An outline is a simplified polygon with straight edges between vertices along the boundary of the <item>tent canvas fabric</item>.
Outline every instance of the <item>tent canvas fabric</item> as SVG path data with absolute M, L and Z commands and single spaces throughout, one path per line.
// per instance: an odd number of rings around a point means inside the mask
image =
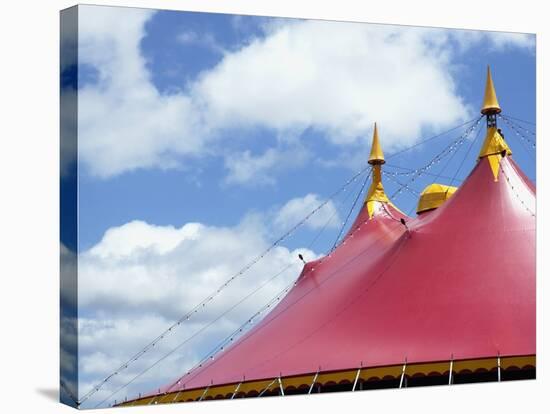
M 535 194 L 532 185 L 511 158 L 503 157 L 497 182 L 487 159 L 481 159 L 456 193 L 439 208 L 411 220 L 387 203 L 379 202 L 371 219 L 364 206 L 341 245 L 328 256 L 306 264 L 293 289 L 257 326 L 213 360 L 161 390 L 160 394 L 224 384 L 291 376 L 319 371 L 332 371 L 399 364 L 484 358 L 500 356 L 526 356 L 535 354 Z M 407 228 L 399 221 L 405 218 Z
M 404 376 L 406 364 L 417 366 L 409 373 L 452 372 L 450 360 L 471 372 L 480 369 L 490 370 L 503 360 L 503 367 L 534 367 L 536 352 L 536 287 L 535 186 L 512 159 L 510 149 L 496 126 L 496 116 L 500 111 L 489 70 L 482 114 L 487 117 L 488 132 L 475 166 L 457 190 L 436 206 L 412 218 L 402 213 L 385 194 L 380 175 L 385 160 L 375 126 L 370 162 L 373 171 L 371 187 L 360 211 L 341 243 L 330 254 L 306 264 L 292 288 L 270 313 L 253 328 L 212 359 L 173 382 L 144 397 L 124 404 L 144 404 L 202 399 L 212 387 L 218 397 L 234 396 L 241 385 L 241 391 L 258 393 L 283 386 L 281 379 L 287 384 L 322 383 L 357 380 L 363 368 L 372 371 L 362 379 Z

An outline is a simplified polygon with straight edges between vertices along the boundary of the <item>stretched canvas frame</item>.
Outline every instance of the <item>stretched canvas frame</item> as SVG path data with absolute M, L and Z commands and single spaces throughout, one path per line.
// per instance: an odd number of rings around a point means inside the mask
M 529 246 L 527 250 L 506 251 L 507 258 L 517 255 L 517 260 L 507 264 L 511 266 L 522 266 L 522 283 L 516 286 L 515 278 L 509 280 L 510 296 L 505 296 L 517 307 L 515 311 L 521 316 L 521 323 L 514 328 L 516 333 L 524 329 L 522 340 L 513 339 L 506 328 L 500 328 L 507 334 L 501 337 L 499 331 L 493 332 L 499 339 L 510 339 L 510 345 L 505 341 L 494 346 L 494 351 L 490 356 L 485 350 L 479 353 L 458 348 L 454 350 L 446 350 L 442 353 L 435 352 L 433 358 L 426 360 L 414 355 L 416 351 L 402 352 L 400 359 L 389 359 L 385 362 L 372 357 L 373 352 L 366 353 L 364 359 L 358 358 L 355 364 L 338 365 L 330 361 L 328 350 L 325 359 L 302 370 L 282 364 L 281 369 L 265 375 L 258 372 L 248 376 L 241 370 L 224 377 L 225 373 L 221 374 L 219 380 L 210 379 L 187 387 L 178 385 L 183 376 L 174 383 L 158 383 L 158 391 L 151 387 L 135 395 L 127 395 L 105 402 L 108 405 L 135 405 L 167 403 L 225 398 L 249 397 L 335 391 L 355 391 L 372 388 L 385 388 L 390 387 L 401 388 L 405 386 L 447 384 L 467 382 L 497 381 L 511 379 L 534 378 L 536 362 L 534 328 L 535 299 L 534 294 L 534 219 L 535 215 L 534 204 L 535 200 L 534 187 L 530 179 L 521 169 L 521 163 L 509 162 L 510 156 L 525 160 L 529 159 L 528 155 L 518 155 L 524 145 L 527 154 L 534 149 L 536 137 L 529 122 L 518 121 L 512 116 L 508 117 L 506 110 L 502 112 L 494 91 L 495 90 L 489 71 L 484 95 L 479 90 L 482 114 L 471 123 L 467 123 L 458 140 L 451 142 L 453 150 L 463 144 L 476 141 L 468 141 L 471 132 L 487 127 L 487 134 L 483 133 L 480 139 L 485 136 L 485 145 L 481 147 L 477 159 L 472 152 L 473 166 L 487 165 L 486 177 L 492 177 L 492 185 L 506 188 L 495 193 L 499 201 L 507 199 L 511 206 L 510 211 L 520 209 L 521 213 L 499 223 L 512 223 L 507 233 L 517 231 L 513 224 L 522 220 L 523 226 L 528 228 L 528 236 L 515 245 Z M 126 172 L 129 164 L 115 167 L 106 167 L 101 162 L 108 158 L 95 158 L 95 154 L 106 149 L 99 146 L 91 149 L 89 141 L 80 137 L 88 120 L 87 105 L 79 106 L 79 94 L 83 92 L 82 85 L 95 85 L 103 74 L 97 68 L 87 73 L 89 63 L 81 64 L 82 54 L 90 53 L 89 49 L 81 47 L 79 40 L 81 18 L 86 20 L 86 13 L 81 11 L 102 6 L 76 6 L 61 13 L 61 171 L 61 262 L 61 396 L 64 403 L 82 408 L 92 407 L 90 397 L 108 387 L 110 382 L 133 363 L 132 358 L 133 353 L 128 355 L 128 361 L 118 360 L 110 374 L 98 377 L 88 389 L 80 389 L 79 365 L 85 356 L 81 354 L 79 347 L 79 318 L 92 310 L 86 308 L 83 313 L 79 313 L 79 297 L 84 296 L 79 279 L 79 264 L 86 258 L 80 254 L 86 251 L 79 248 L 82 214 L 82 201 L 90 187 L 80 185 L 81 177 L 92 177 L 100 182 Z M 358 203 L 354 203 L 350 213 L 357 207 L 355 223 L 349 215 L 337 234 L 335 245 L 338 249 L 330 249 L 325 256 L 327 261 L 308 255 L 300 250 L 296 263 L 302 268 L 295 285 L 283 290 L 279 299 L 284 303 L 285 296 L 303 279 L 312 278 L 311 273 L 322 270 L 329 258 L 338 256 L 337 250 L 345 251 L 344 244 L 353 245 L 352 237 L 359 238 L 361 230 L 376 222 L 376 217 L 382 217 L 400 232 L 395 249 L 399 249 L 411 239 L 416 231 L 422 233 L 421 219 L 416 222 L 399 210 L 399 206 L 385 190 L 382 181 L 387 187 L 392 179 L 397 180 L 404 176 L 427 172 L 428 166 L 415 166 L 407 171 L 387 171 L 387 179 L 382 177 L 382 172 L 386 173 L 387 168 L 383 150 L 385 146 L 384 131 L 392 131 L 385 122 L 381 124 L 380 143 L 377 128 L 365 127 L 360 123 L 342 134 L 347 137 L 369 133 L 365 147 L 372 147 L 371 153 L 366 153 L 364 158 L 369 163 L 361 173 L 369 171 L 370 177 L 363 177 L 365 180 L 360 192 L 356 190 Z M 438 188 L 425 189 L 418 197 L 427 207 L 418 212 L 418 217 L 423 219 L 425 212 L 435 217 L 435 212 L 450 199 L 449 186 L 442 190 Z M 206 48 L 216 48 L 208 34 L 184 32 L 181 36 L 180 42 L 199 44 Z M 256 114 L 256 118 L 250 123 L 257 124 L 265 123 L 260 127 L 276 129 L 279 122 L 295 123 L 297 118 L 282 116 L 274 121 L 262 118 L 265 114 Z M 430 273 L 430 261 L 441 267 L 441 263 L 449 261 L 455 263 L 460 254 L 453 256 L 433 257 L 428 254 L 425 266 L 426 273 Z M 372 267 L 373 274 L 384 273 L 378 267 L 387 262 L 382 258 L 391 254 L 391 249 L 375 253 L 380 255 L 380 262 L 370 263 L 366 267 Z M 311 122 L 308 128 L 326 128 L 325 134 L 334 134 L 333 127 L 339 123 L 328 124 Z M 251 109 L 243 102 L 234 102 L 224 107 L 231 115 L 234 108 L 240 109 L 239 104 L 245 105 L 242 114 Z M 275 23 L 272 28 L 266 23 L 265 36 L 281 34 Z M 219 292 L 215 286 L 211 295 L 196 298 L 196 302 L 200 305 Z M 170 327 L 169 333 L 181 324 L 177 317 L 165 325 Z M 246 125 L 246 118 L 242 118 L 236 125 L 223 126 L 229 130 Z M 182 95 L 182 91 L 172 92 L 167 90 L 158 94 L 166 97 Z M 168 158 L 161 161 L 167 164 L 165 168 L 178 168 L 173 159 Z M 253 49 L 263 43 L 247 40 L 244 44 Z M 216 350 L 212 359 L 231 344 L 224 342 L 222 346 Z M 168 332 L 160 329 L 151 335 L 152 341 L 159 333 L 161 338 Z M 223 114 L 216 113 L 216 122 L 228 122 Z M 482 204 L 484 192 L 470 202 Z M 244 159 L 251 158 L 251 152 L 242 148 Z M 258 177 L 259 181 L 264 180 L 262 185 L 271 185 L 269 178 Z M 146 163 L 135 168 L 147 171 L 151 166 Z M 415 192 L 410 187 L 401 185 L 398 190 Z M 352 176 L 352 180 L 344 186 L 354 182 L 360 182 L 359 176 Z M 495 264 L 501 265 L 502 261 L 496 260 L 494 251 L 491 256 Z M 403 338 L 405 343 L 410 343 L 410 338 L 402 331 Z M 483 267 L 484 260 L 478 256 L 476 264 Z M 96 125 L 101 124 L 102 118 L 97 116 L 93 121 Z M 431 168 L 439 163 L 436 157 L 434 162 L 426 164 Z M 210 362 L 206 361 L 193 369 L 201 369 Z M 311 118 L 316 112 L 308 112 L 304 106 L 304 112 Z M 222 55 L 231 57 L 231 51 L 224 50 Z M 146 125 L 147 119 L 133 120 L 139 125 L 141 121 Z M 238 336 L 229 336 L 231 342 L 237 342 Z M 133 144 L 138 147 L 144 144 L 137 139 Z M 269 319 L 268 309 L 260 315 Z M 496 121 L 499 127 L 508 128 L 506 132 L 496 128 Z M 275 107 L 284 109 L 281 102 L 277 102 Z M 220 101 L 212 101 L 210 105 L 221 105 Z M 140 355 L 139 345 L 136 344 L 136 355 Z M 518 137 L 517 142 L 511 140 L 514 133 Z M 319 202 L 319 210 L 328 203 Z M 306 132 L 302 132 L 301 139 L 307 139 Z M 294 24 L 298 27 L 303 21 L 297 20 Z M 400 122 L 398 111 L 394 122 Z M 211 124 L 207 122 L 203 127 L 212 128 Z M 256 317 L 255 313 L 250 320 L 250 326 Z M 476 226 L 481 229 L 483 225 L 475 221 Z M 276 154 L 268 149 L 266 155 Z M 313 206 L 311 210 L 314 214 L 318 208 Z M 207 91 L 201 99 L 208 99 Z M 116 31 L 115 20 L 113 20 L 113 31 Z M 303 223 L 310 218 L 306 213 Z M 530 53 L 534 53 L 534 46 L 525 46 L 532 48 Z M 152 345 L 146 352 L 156 346 L 157 342 Z M 213 20 L 221 15 L 211 15 Z M 109 29 L 102 28 L 108 36 Z M 431 44 L 430 47 L 437 48 L 438 44 Z M 486 288 L 493 282 L 480 286 Z M 299 147 L 292 147 L 292 151 L 297 151 Z M 534 101 L 534 90 L 530 96 Z M 263 258 L 261 250 L 257 256 Z M 521 287 L 513 291 L 512 286 Z M 148 346 L 148 342 L 144 342 L 145 350 Z M 265 80 L 268 85 L 273 80 Z M 507 196 L 502 196 L 501 192 L 506 192 Z M 94 214 L 88 209 L 86 214 Z M 104 308 L 101 316 L 106 316 Z M 390 233 L 384 236 L 391 239 Z M 232 180 L 243 179 L 238 176 Z M 463 256 L 460 260 L 468 262 Z M 194 309 L 190 302 L 188 308 Z M 95 402 L 103 403 L 101 398 Z M 353 26 L 358 23 L 346 23 Z M 203 109 L 201 100 L 199 109 Z M 437 329 L 444 329 L 439 324 Z M 126 11 L 131 14 L 132 8 Z M 306 329 L 308 324 L 301 325 Z M 462 47 L 457 43 L 454 47 Z M 248 271 L 246 265 L 243 272 Z M 303 311 L 299 315 L 307 315 Z M 250 100 L 255 96 L 251 93 Z M 402 302 L 396 301 L 395 306 Z M 438 107 L 433 110 L 438 113 Z M 353 125 L 353 119 L 348 123 Z M 283 152 L 283 157 L 289 154 Z M 413 166 L 407 164 L 404 168 Z M 273 240 L 279 240 L 274 235 Z M 304 296 L 311 292 L 307 290 Z M 362 52 L 357 48 L 356 53 Z M 129 290 L 128 295 L 134 294 Z M 533 39 L 527 41 L 535 43 Z M 261 90 L 254 92 L 261 94 Z M 406 95 L 407 90 L 401 92 Z M 392 105 L 391 101 L 385 105 Z M 493 216 L 486 216 L 488 220 Z M 121 95 L 122 100 L 127 98 Z M 281 134 L 286 131 L 277 131 Z M 253 259 L 250 263 L 256 264 Z M 452 216 L 455 221 L 457 216 Z M 267 354 L 273 354 L 272 350 Z M 86 24 L 90 26 L 89 20 Z

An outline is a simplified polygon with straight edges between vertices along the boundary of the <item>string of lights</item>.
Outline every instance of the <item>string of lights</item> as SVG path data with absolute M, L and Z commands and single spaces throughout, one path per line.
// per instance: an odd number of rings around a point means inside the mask
M 341 193 L 346 191 L 346 188 L 353 183 L 366 171 L 371 167 L 367 165 L 349 179 L 323 202 L 310 212 L 301 220 L 275 241 L 264 251 L 240 270 L 228 279 L 217 289 L 187 313 L 180 318 L 132 357 L 125 362 L 109 375 L 99 382 L 78 401 L 78 405 L 84 402 L 101 389 L 106 383 L 126 369 L 154 347 L 183 323 L 188 321 L 202 309 L 204 309 L 212 300 L 218 296 L 236 279 L 244 274 L 267 255 L 281 243 L 292 235 L 316 213 L 329 203 L 333 199 Z
M 447 134 L 451 132 L 461 128 L 471 123 L 479 122 L 482 117 L 478 117 L 467 121 L 457 126 L 445 131 L 426 139 L 421 140 L 415 144 L 409 147 L 403 149 L 394 153 L 389 154 L 386 158 L 386 161 L 390 159 L 394 158 L 410 150 L 423 145 Z
M 516 191 L 515 187 L 511 181 L 509 176 L 506 173 L 504 168 L 501 168 L 500 170 L 505 178 L 515 196 L 526 210 L 532 217 L 536 218 L 536 214 L 530 209 L 522 198 L 520 194 Z
M 400 188 L 404 188 L 408 190 L 410 194 L 414 196 L 414 197 L 418 197 L 420 193 L 420 192 L 412 188 L 406 184 L 399 181 L 394 175 L 386 173 L 387 172 L 383 171 L 383 175 L 388 177 L 391 181 L 395 182 L 399 187 Z
M 536 124 L 528 121 L 522 120 L 518 118 L 511 116 L 508 114 L 499 114 L 500 117 L 504 117 L 505 118 L 509 121 L 513 123 L 519 128 L 534 136 L 536 136 L 536 132 L 532 131 L 520 123 L 526 123 L 536 127 Z M 515 122 L 518 121 L 520 122 Z
M 465 130 L 466 131 L 439 153 L 435 156 L 425 165 L 419 168 L 415 169 L 415 172 L 412 177 L 407 184 L 412 183 L 424 173 L 440 163 L 445 157 L 452 154 L 464 143 L 467 138 L 479 125 L 483 117 L 479 117 L 475 123 L 471 126 Z M 402 186 L 395 191 L 389 199 L 394 199 L 403 192 L 404 187 Z
M 259 318 L 263 313 L 269 310 L 281 300 L 282 300 L 288 291 L 304 279 L 299 278 L 287 286 L 275 296 L 265 305 L 256 312 L 253 316 L 249 318 L 238 328 L 223 340 L 210 352 L 194 366 L 190 369 L 171 386 L 166 392 L 167 394 L 175 386 L 180 384 L 187 377 L 191 375 L 198 369 L 203 367 L 206 363 L 215 359 L 217 354 L 222 352 L 241 335 L 251 327 Z M 134 377 L 96 405 L 95 408 L 100 406 L 129 385 L 178 349 L 179 345 L 167 354 Z M 376 245 L 376 239 L 369 246 L 342 265 L 342 268 Z M 362 229 L 369 221 L 367 219 L 351 232 L 350 237 Z M 319 259 L 319 264 L 331 258 L 332 252 Z M 338 269 L 331 274 L 322 283 L 324 283 L 340 270 Z M 296 302 L 306 296 L 312 290 L 310 289 L 301 297 Z M 314 272 L 316 268 L 312 267 L 309 272 Z M 289 307 L 296 303 L 292 302 Z M 394 230 L 402 226 L 397 226 Z M 388 236 L 382 236 L 381 238 Z
M 338 244 L 351 215 L 356 206 L 359 199 L 363 193 L 367 183 L 372 173 L 372 169 L 371 168 L 364 180 L 359 192 L 357 194 L 347 215 L 345 219 L 342 223 L 340 230 L 332 246 L 331 251 L 335 249 Z
M 261 260 L 272 250 L 279 244 L 290 236 L 300 227 L 313 215 L 327 204 L 331 200 L 340 193 L 347 191 L 347 187 L 358 179 L 369 167 L 368 165 L 353 176 L 341 187 L 328 198 L 293 227 L 274 242 L 271 246 L 231 277 L 214 292 L 203 300 L 198 305 L 172 325 L 134 356 L 129 360 L 91 389 L 79 402 L 80 404 L 89 398 L 95 393 L 107 382 L 113 377 L 129 367 L 130 364 L 136 361 L 170 333 L 184 322 L 188 321 L 191 317 L 197 313 L 222 292 L 230 283 L 243 274 Z M 481 118 L 478 118 L 473 126 L 468 128 L 467 132 L 460 137 L 429 163 L 427 165 L 413 171 L 408 175 L 419 175 L 424 173 L 429 169 L 441 161 L 442 158 L 456 150 L 468 134 L 472 130 L 479 124 Z M 402 184 L 398 191 L 397 195 L 405 188 L 411 190 L 406 184 Z M 473 121 L 468 121 L 465 125 Z M 354 231 L 359 230 L 360 226 Z
M 417 170 L 410 168 L 402 167 L 386 163 L 384 166 L 384 174 L 391 175 L 395 177 L 407 177 L 415 174 Z M 425 171 L 424 175 L 430 176 L 434 176 L 434 177 L 438 176 L 442 178 L 451 179 L 451 177 L 446 175 L 440 175 L 433 173 Z M 404 171 L 392 171 L 392 169 L 406 170 Z M 390 170 L 387 170 L 389 166 Z
M 301 282 L 304 278 L 300 278 L 288 286 L 244 323 L 230 335 L 221 342 L 192 368 L 176 381 L 165 393 L 169 393 L 175 386 L 180 384 L 186 377 L 191 376 L 188 381 L 194 377 L 191 375 L 204 366 L 206 363 L 215 359 L 217 354 L 224 352 L 231 343 L 232 343 L 256 321 L 258 317 L 282 299 L 289 290 Z M 337 274 L 343 268 L 364 254 L 372 248 L 376 246 L 376 241 L 388 236 L 384 234 L 364 249 L 359 252 L 347 261 L 321 281 L 315 287 L 325 283 Z M 303 295 L 299 297 L 269 322 L 276 319 L 279 315 L 286 311 L 296 303 L 312 292 L 314 288 L 310 288 Z M 351 236 L 361 230 L 364 225 L 368 223 L 368 219 L 363 222 L 349 235 Z M 329 254 L 319 259 L 318 264 L 331 258 L 332 254 Z M 401 223 L 390 231 L 394 231 L 402 227 Z M 309 272 L 314 272 L 316 268 L 312 267 Z
M 527 137 L 521 133 L 517 128 L 521 128 L 535 136 L 535 134 L 521 127 L 516 123 L 512 121 L 506 117 L 499 114 L 499 118 L 503 120 L 504 122 L 515 134 L 517 136 L 527 144 L 530 148 L 535 149 L 536 149 L 536 142 Z

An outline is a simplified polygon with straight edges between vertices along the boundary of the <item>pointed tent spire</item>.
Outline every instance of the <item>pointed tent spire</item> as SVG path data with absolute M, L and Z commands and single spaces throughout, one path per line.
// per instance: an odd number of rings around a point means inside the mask
M 369 158 L 368 163 L 372 165 L 381 164 L 385 163 L 384 155 L 379 142 L 378 131 L 376 121 L 374 125 L 374 130 L 371 150 Z
M 501 110 L 496 94 L 491 74 L 490 68 L 488 65 L 487 70 L 487 75 L 485 91 L 483 105 L 481 109 L 481 113 L 485 115 L 490 114 L 496 114 L 501 112 Z
M 372 218 L 374 214 L 376 203 L 379 202 L 388 203 L 397 209 L 390 201 L 385 192 L 382 182 L 381 167 L 385 162 L 384 155 L 379 140 L 377 125 L 375 122 L 371 150 L 368 163 L 372 165 L 372 182 L 365 199 L 365 204 L 370 218 Z
M 495 90 L 489 66 L 487 67 L 487 78 L 483 106 L 480 112 L 488 118 L 488 126 L 486 136 L 478 157 L 480 159 L 487 158 L 494 176 L 494 180 L 498 182 L 498 175 L 500 164 L 500 160 L 505 156 L 511 155 L 512 151 L 506 142 L 501 132 L 497 127 L 496 122 L 496 114 L 500 113 L 501 109 L 497 99 Z

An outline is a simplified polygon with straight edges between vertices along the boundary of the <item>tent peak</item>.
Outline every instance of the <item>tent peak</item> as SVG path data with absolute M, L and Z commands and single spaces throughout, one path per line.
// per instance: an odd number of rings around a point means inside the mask
M 371 150 L 369 158 L 368 163 L 372 165 L 383 164 L 385 163 L 384 155 L 379 141 L 378 131 L 377 127 L 377 123 L 375 121 L 374 125 L 374 129 L 372 143 Z
M 377 126 L 375 122 L 374 127 L 372 145 L 368 163 L 372 165 L 372 181 L 364 203 L 368 212 L 369 218 L 373 217 L 377 203 L 387 203 L 393 206 L 385 192 L 382 182 L 382 172 L 381 170 L 382 166 L 385 162 L 384 155 L 380 145 Z
M 481 113 L 485 115 L 497 114 L 501 112 L 501 108 L 498 101 L 494 85 L 491 74 L 490 68 L 491 67 L 487 66 L 487 75 L 486 82 L 485 91 Z
M 498 175 L 500 167 L 500 160 L 504 157 L 513 154 L 505 140 L 501 130 L 497 128 L 497 115 L 502 111 L 499 105 L 491 75 L 490 67 L 488 65 L 487 70 L 487 78 L 483 106 L 480 112 L 487 118 L 487 133 L 482 147 L 478 156 L 479 160 L 486 158 L 489 163 L 494 176 L 494 180 L 498 182 Z

